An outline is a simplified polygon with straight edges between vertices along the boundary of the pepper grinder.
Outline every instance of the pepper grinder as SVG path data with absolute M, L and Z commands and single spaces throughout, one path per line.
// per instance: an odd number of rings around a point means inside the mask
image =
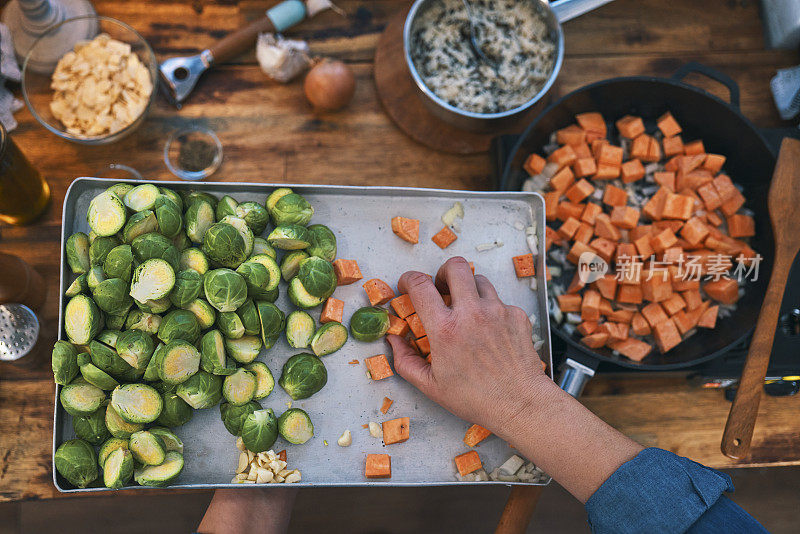
M 96 15 L 95 9 L 89 0 L 11 0 L 6 6 L 2 15 L 2 22 L 10 29 L 17 57 L 20 62 L 24 60 L 35 41 L 50 27 L 71 18 Z M 92 18 L 87 18 L 82 26 L 70 25 L 69 31 L 59 31 L 48 35 L 46 46 L 36 47 L 41 53 L 29 60 L 29 68 L 38 73 L 50 74 L 61 56 L 73 46 L 77 39 L 92 39 L 97 34 L 97 21 Z

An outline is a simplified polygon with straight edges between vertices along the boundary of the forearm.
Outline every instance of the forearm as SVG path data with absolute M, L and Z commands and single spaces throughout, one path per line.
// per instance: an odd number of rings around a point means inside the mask
M 227 490 L 217 490 L 197 530 L 199 534 L 244 534 L 257 532 L 261 534 L 281 534 L 287 532 L 297 488 L 239 488 Z

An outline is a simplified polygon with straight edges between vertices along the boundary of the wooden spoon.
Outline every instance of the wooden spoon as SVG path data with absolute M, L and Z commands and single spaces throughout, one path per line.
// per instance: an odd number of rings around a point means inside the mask
M 530 522 L 531 517 L 535 509 L 544 487 L 545 486 L 537 486 L 517 485 L 512 487 L 511 492 L 504 509 L 501 518 L 495 531 L 495 534 L 524 534 Z
M 769 283 L 749 349 L 736 396 L 728 417 L 721 444 L 722 454 L 735 459 L 744 459 L 749 453 L 753 433 L 778 321 L 781 304 L 790 269 L 800 248 L 800 218 L 797 214 L 800 206 L 800 141 L 786 137 L 782 142 L 778 159 L 768 193 L 768 208 L 775 238 L 775 259 Z

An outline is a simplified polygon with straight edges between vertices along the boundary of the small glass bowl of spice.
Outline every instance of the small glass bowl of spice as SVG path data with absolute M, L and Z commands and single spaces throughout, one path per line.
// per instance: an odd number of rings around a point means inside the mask
M 219 167 L 222 161 L 222 145 L 217 135 L 211 130 L 201 127 L 192 127 L 174 132 L 167 141 L 164 151 L 164 161 L 169 170 L 178 177 L 184 180 L 193 181 L 202 180 L 212 175 Z

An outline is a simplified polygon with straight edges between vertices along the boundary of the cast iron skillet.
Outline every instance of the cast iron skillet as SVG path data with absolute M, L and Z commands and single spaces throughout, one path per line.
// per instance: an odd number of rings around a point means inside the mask
M 772 267 L 774 242 L 767 209 L 767 193 L 777 154 L 759 130 L 741 114 L 739 107 L 739 90 L 736 83 L 726 75 L 697 63 L 689 63 L 678 70 L 672 78 L 638 77 L 617 78 L 595 83 L 574 91 L 549 106 L 528 126 L 511 151 L 498 185 L 500 190 L 519 190 L 528 175 L 523 169 L 524 160 L 532 152 L 541 153 L 542 147 L 548 143 L 551 133 L 572 123 L 576 113 L 599 110 L 607 120 L 610 134 L 615 134 L 614 121 L 627 113 L 643 117 L 649 132 L 654 129 L 656 117 L 669 110 L 682 127 L 684 141 L 702 139 L 708 152 L 722 154 L 728 157 L 724 168 L 734 181 L 743 187 L 747 201 L 745 206 L 754 212 L 756 235 L 751 244 L 762 257 L 758 280 L 747 285 L 745 295 L 740 299 L 735 313 L 718 321 L 715 329 L 699 331 L 688 340 L 663 355 L 656 350 L 639 363 L 615 355 L 607 348 L 592 350 L 579 343 L 579 334 L 571 335 L 555 325 L 552 330 L 567 343 L 567 357 L 589 368 L 568 390 L 576 396 L 600 361 L 643 370 L 664 370 L 677 369 L 699 364 L 720 356 L 750 335 L 756 322 Z M 690 73 L 700 73 L 725 85 L 730 93 L 730 104 L 703 90 L 684 83 L 682 79 Z M 558 280 L 566 286 L 570 280 Z

